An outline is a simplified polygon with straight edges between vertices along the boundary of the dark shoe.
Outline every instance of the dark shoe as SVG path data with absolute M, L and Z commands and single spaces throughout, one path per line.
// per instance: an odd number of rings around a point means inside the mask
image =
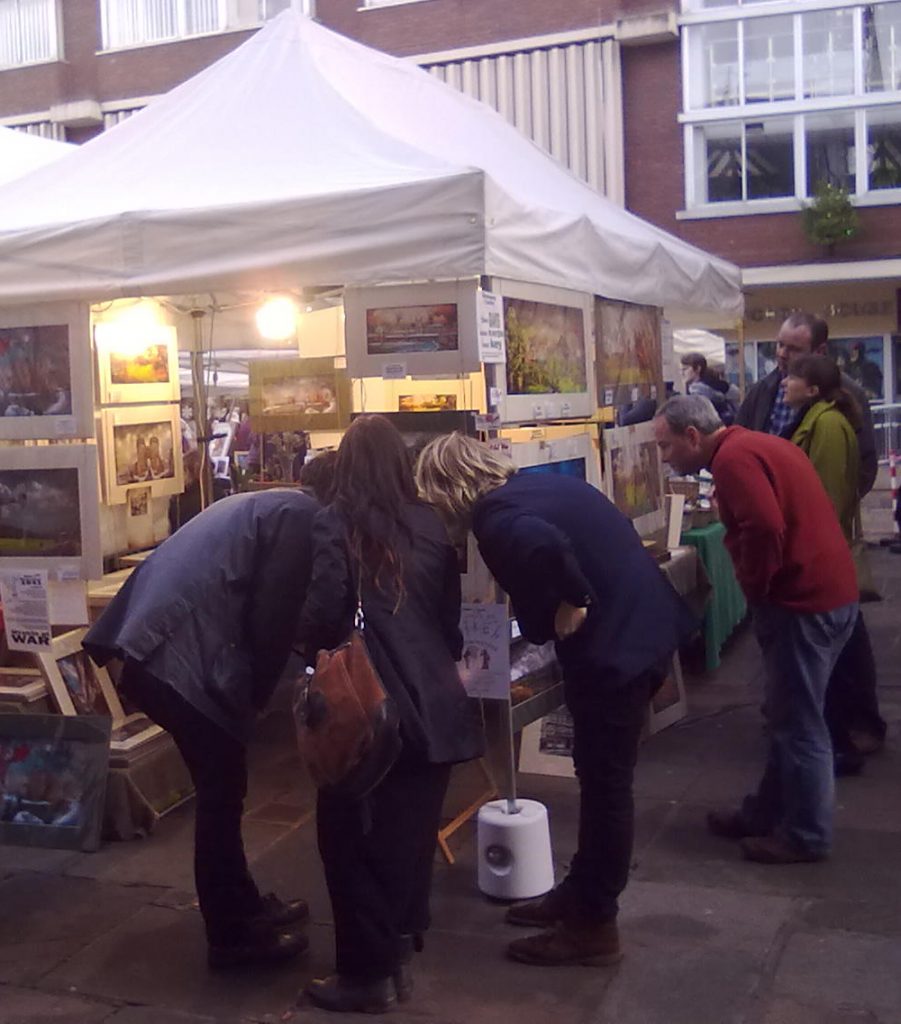
M 708 831 L 713 835 L 727 839 L 738 840 L 757 835 L 757 831 L 750 827 L 739 811 L 712 811 L 707 814 L 706 820 Z
M 559 922 L 552 928 L 539 934 L 516 940 L 510 943 L 507 948 L 508 955 L 513 959 L 526 964 L 545 966 L 580 965 L 591 966 L 608 966 L 616 963 L 622 958 L 616 921 L 612 920 L 598 925 L 576 927 Z
M 290 901 L 282 901 L 273 892 L 262 897 L 262 909 L 259 916 L 265 919 L 266 923 L 275 929 L 279 930 L 291 925 L 306 923 L 310 916 L 308 903 L 301 899 Z
M 210 945 L 208 952 L 208 964 L 211 969 L 220 970 L 255 965 L 276 964 L 294 958 L 308 949 L 308 941 L 305 936 L 291 933 L 272 933 L 260 935 L 239 944 L 219 945 Z
M 566 908 L 567 900 L 564 888 L 560 885 L 541 897 L 513 905 L 506 912 L 505 919 L 507 923 L 519 926 L 535 928 L 550 928 L 562 919 Z
M 343 1012 L 384 1013 L 391 1009 L 396 1001 L 392 977 L 373 981 L 358 981 L 335 974 L 323 979 L 313 979 L 303 991 L 312 1004 L 328 1011 Z
M 742 840 L 740 844 L 742 853 L 745 859 L 758 863 L 767 864 L 782 864 L 811 863 L 825 860 L 827 855 L 816 853 L 800 848 L 777 836 L 767 836 L 765 837 L 749 837 Z
M 858 775 L 862 772 L 865 764 L 865 759 L 863 755 L 855 752 L 843 752 L 833 754 L 834 777 L 846 777 Z
M 400 942 L 400 961 L 393 977 L 397 1001 L 403 1003 L 411 1000 L 413 993 L 413 985 L 412 962 L 414 951 L 422 951 L 422 936 L 418 934 L 402 934 L 399 936 Z

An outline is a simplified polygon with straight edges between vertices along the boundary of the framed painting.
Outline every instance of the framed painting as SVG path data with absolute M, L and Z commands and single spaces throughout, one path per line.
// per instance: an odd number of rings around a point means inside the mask
M 661 327 L 661 311 L 655 307 L 595 298 L 596 345 L 595 362 L 598 398 L 598 404 L 602 406 L 619 406 L 645 398 L 656 398 L 662 393 L 663 377 Z
M 88 629 L 77 629 L 53 638 L 50 651 L 35 654 L 39 668 L 55 703 L 60 713 L 67 715 L 93 715 L 108 716 L 112 719 L 114 728 L 125 722 L 126 715 L 114 685 L 106 669 L 95 665 L 81 645 Z
M 630 518 L 639 534 L 643 536 L 665 528 L 665 508 L 662 469 L 659 452 L 654 438 L 652 421 L 603 431 L 605 478 L 605 493 L 623 513 Z
M 258 433 L 273 433 L 288 431 L 341 430 L 349 424 L 352 407 L 351 381 L 347 370 L 336 368 L 334 356 L 313 358 L 269 359 L 252 360 L 249 364 L 250 416 L 251 427 Z
M 128 490 L 138 485 L 148 486 L 153 497 L 182 493 L 184 486 L 184 477 L 179 406 L 175 403 L 140 407 L 117 407 L 104 409 L 101 414 L 105 492 L 107 504 L 125 504 L 128 499 Z
M 680 661 L 678 651 L 671 659 L 665 680 L 652 698 L 649 706 L 648 733 L 652 735 L 684 718 L 687 713 L 687 701 Z
M 478 281 L 474 279 L 411 285 L 389 285 L 367 288 L 348 288 L 344 295 L 346 352 L 349 372 L 354 377 L 380 377 L 395 379 L 418 376 L 430 378 L 474 372 L 479 369 L 477 303 Z
M 148 334 L 136 337 L 133 328 L 124 329 L 119 323 L 101 323 L 94 325 L 94 339 L 97 361 L 98 398 L 101 405 L 126 404 L 177 401 L 180 397 L 177 336 L 175 327 L 157 324 L 147 328 Z
M 96 851 L 99 846 L 108 768 L 111 719 L 101 717 L 79 717 L 60 715 L 0 714 L 0 844 Z
M 37 439 L 94 438 L 93 395 L 89 351 L 89 307 L 78 302 L 0 309 L 0 439 Z
M 0 708 L 8 712 L 14 708 L 21 711 L 38 710 L 29 706 L 43 704 L 48 696 L 47 687 L 39 669 L 28 667 L 0 667 Z M 41 710 L 50 710 L 49 705 Z
M 589 342 L 592 336 L 592 296 L 562 289 L 503 281 L 494 283 L 494 291 L 502 296 L 506 355 L 506 364 L 499 368 L 497 410 L 503 423 L 535 422 L 586 417 L 595 412 L 594 388 L 589 376 Z
M 521 472 L 528 474 L 545 474 L 571 476 L 584 480 L 601 491 L 602 487 L 599 446 L 596 439 L 587 432 L 568 437 L 533 441 L 512 441 L 510 445 L 510 456 Z
M 457 396 L 453 394 L 441 394 L 424 394 L 402 395 L 398 396 L 398 412 L 434 412 L 457 411 Z
M 77 573 L 83 579 L 100 579 L 103 571 L 99 512 L 98 459 L 96 446 L 92 444 L 13 446 L 3 449 L 3 466 L 0 470 L 0 568 L 44 569 Z

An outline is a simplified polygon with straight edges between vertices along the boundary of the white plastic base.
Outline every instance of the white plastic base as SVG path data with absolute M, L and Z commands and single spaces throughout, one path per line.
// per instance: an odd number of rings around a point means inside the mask
M 483 805 L 478 814 L 478 887 L 484 894 L 497 898 L 514 900 L 538 897 L 554 887 L 554 875 L 547 810 L 543 804 L 532 800 L 519 800 L 515 803 L 519 813 L 507 814 L 507 800 L 496 800 Z

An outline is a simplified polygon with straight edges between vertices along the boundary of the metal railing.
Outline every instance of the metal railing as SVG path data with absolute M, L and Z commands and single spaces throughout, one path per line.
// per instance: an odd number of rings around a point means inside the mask
M 873 419 L 877 453 L 880 463 L 887 463 L 889 455 L 892 450 L 901 457 L 901 403 L 876 404 L 870 407 Z

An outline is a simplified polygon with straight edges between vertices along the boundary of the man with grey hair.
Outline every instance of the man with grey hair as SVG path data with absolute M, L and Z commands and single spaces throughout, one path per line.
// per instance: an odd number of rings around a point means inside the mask
M 755 631 L 763 653 L 766 676 L 766 705 L 770 729 L 768 760 L 759 788 L 736 812 L 709 814 L 708 827 L 717 835 L 740 840 L 745 858 L 770 865 L 824 860 L 831 847 L 834 785 L 831 743 L 823 712 L 826 685 L 835 662 L 851 632 L 858 612 L 858 591 L 853 561 L 832 505 L 811 462 L 799 448 L 786 440 L 736 426 L 725 428 L 708 399 L 692 395 L 673 397 L 660 408 L 653 424 L 662 458 L 680 473 L 695 473 L 706 466 L 713 474 L 721 520 L 726 528 L 725 543 L 753 614 Z

